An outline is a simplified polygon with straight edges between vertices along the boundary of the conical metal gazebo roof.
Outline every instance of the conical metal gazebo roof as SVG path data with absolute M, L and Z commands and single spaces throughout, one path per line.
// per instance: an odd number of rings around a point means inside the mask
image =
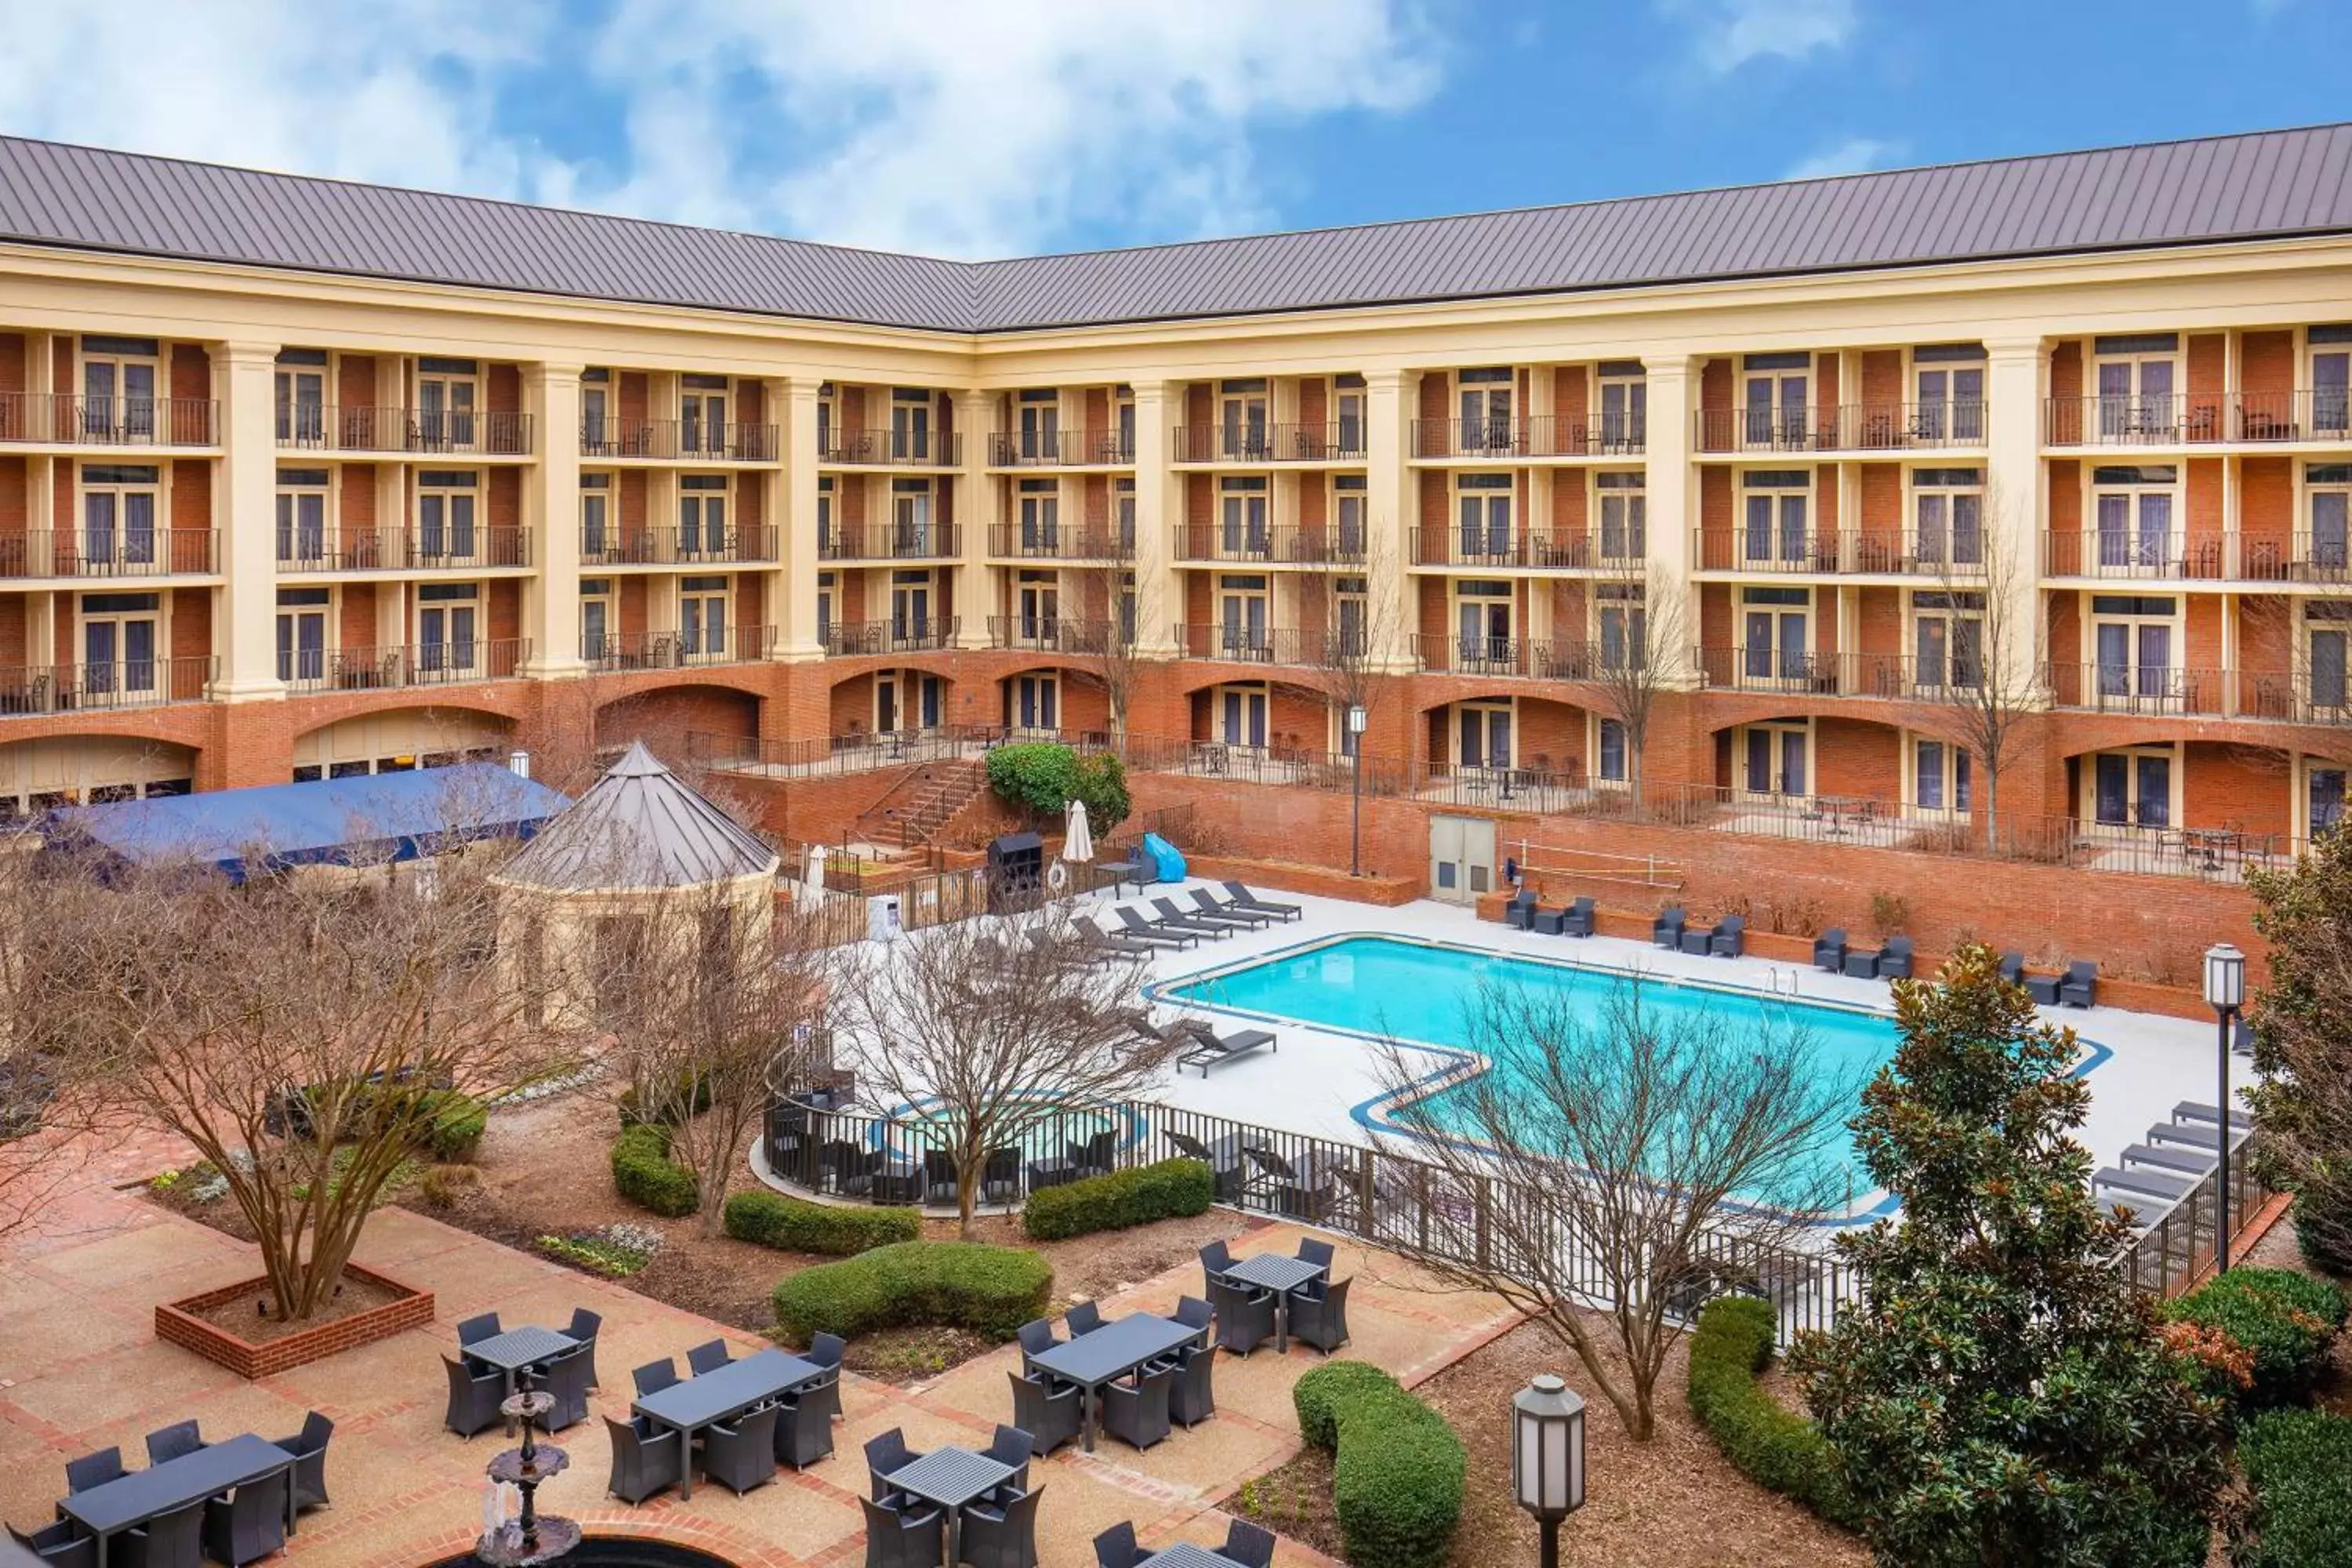
M 780 858 L 766 845 L 677 778 L 640 742 L 635 742 L 588 792 L 550 821 L 499 874 L 507 883 L 564 891 L 683 888 L 775 872 Z

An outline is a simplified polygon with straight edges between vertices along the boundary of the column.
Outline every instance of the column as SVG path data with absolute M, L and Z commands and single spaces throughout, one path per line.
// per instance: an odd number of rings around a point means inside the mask
M 996 612 L 1000 595 L 986 562 L 1003 510 L 1001 482 L 988 472 L 993 395 L 975 390 L 954 393 L 954 427 L 961 441 L 962 461 L 953 481 L 961 486 L 954 510 L 960 540 L 953 602 L 958 619 L 957 647 L 981 650 L 991 646 L 989 617 Z
M 1185 611 L 1174 568 L 1174 531 L 1184 517 L 1183 476 L 1171 467 L 1176 426 L 1182 418 L 1183 393 L 1181 384 L 1162 380 L 1133 381 L 1137 432 L 1136 471 L 1137 522 L 1133 567 L 1136 578 L 1137 647 L 1139 658 L 1171 658 L 1178 655 L 1172 630 Z
M 275 426 L 275 343 L 236 342 L 214 345 L 214 383 L 222 408 L 222 477 L 214 495 L 214 521 L 220 538 L 222 585 L 213 638 L 219 667 L 210 692 L 215 700 L 228 702 L 274 699 L 285 695 L 276 668 L 275 470 L 278 458 Z
M 785 593 L 776 613 L 780 630 L 776 658 L 788 660 L 821 660 L 825 650 L 817 635 L 818 525 L 818 469 L 817 412 L 821 378 L 812 374 L 790 378 L 780 410 L 785 461 L 780 536 Z
M 2013 693 L 2038 690 L 2041 635 L 2040 574 L 2043 491 L 2041 460 L 2043 351 L 2039 337 L 1988 341 L 1986 433 L 1988 455 L 1986 522 L 1988 615 L 2002 620 L 1988 656 L 1999 658 L 2003 679 Z
M 1417 582 L 1407 575 L 1409 530 L 1417 507 L 1416 476 L 1407 466 L 1410 422 L 1417 405 L 1420 373 L 1396 370 L 1366 371 L 1367 573 L 1386 580 L 1371 585 L 1373 605 L 1381 608 L 1372 617 L 1370 664 L 1390 673 L 1411 673 L 1418 667 L 1412 647 L 1420 611 Z
M 525 369 L 525 402 L 539 433 L 541 448 L 536 464 L 525 475 L 524 516 L 534 553 L 532 576 L 525 582 L 524 626 L 532 647 L 520 672 L 532 679 L 562 679 L 584 674 L 579 627 L 581 365 L 540 363 Z
M 1679 358 L 1644 360 L 1646 387 L 1645 467 L 1646 548 L 1650 568 L 1647 592 L 1658 597 L 1649 610 L 1653 625 L 1680 646 L 1664 647 L 1675 686 L 1696 685 L 1696 671 L 1692 652 L 1700 640 L 1699 607 L 1693 578 L 1698 494 L 1693 480 L 1692 458 L 1697 386 L 1691 360 Z
M 765 485 L 761 518 L 778 543 L 772 563 L 757 572 L 761 583 L 761 601 L 765 623 L 777 629 L 767 657 L 781 657 L 788 638 L 790 585 L 784 563 L 789 558 L 790 521 L 789 481 L 787 471 L 772 466 L 758 473 L 758 481 Z M 779 463 L 787 456 L 785 447 L 791 406 L 791 384 L 782 377 L 765 377 L 761 379 L 763 417 L 778 430 L 772 461 Z M 763 710 L 776 706 L 763 703 Z

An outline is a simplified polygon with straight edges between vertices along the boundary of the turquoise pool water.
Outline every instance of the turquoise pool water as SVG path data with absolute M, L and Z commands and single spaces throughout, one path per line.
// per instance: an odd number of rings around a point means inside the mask
M 1374 936 L 1354 936 L 1268 958 L 1166 989 L 1169 1000 L 1456 1050 L 1472 1050 L 1470 1015 L 1482 988 L 1494 983 L 1570 997 L 1597 1023 L 1618 987 L 1638 984 L 1644 1011 L 1654 1016 L 1703 1013 L 1712 1016 L 1727 1041 L 1787 1036 L 1801 1027 L 1817 1069 L 1828 1081 L 1860 1088 L 1894 1053 L 1898 1038 L 1891 1018 L 1872 1013 L 1667 979 Z M 1867 1207 L 1874 1201 L 1848 1136 L 1842 1131 L 1823 1144 L 1815 1156 L 1825 1174 L 1841 1175 L 1852 1197 L 1849 1208 Z M 1356 1109 L 1358 1120 L 1372 1126 L 1387 1124 L 1376 1100 Z M 1442 1089 L 1435 1102 L 1442 1121 L 1444 1100 Z

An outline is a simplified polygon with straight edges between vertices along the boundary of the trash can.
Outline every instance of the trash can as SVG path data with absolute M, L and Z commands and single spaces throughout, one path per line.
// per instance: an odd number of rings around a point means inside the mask
M 892 940 L 904 930 L 901 894 L 874 894 L 866 900 L 869 912 L 869 938 L 879 941 Z
M 1042 837 L 1034 832 L 1018 832 L 1002 836 L 992 842 L 987 851 L 988 911 L 993 915 L 1034 907 L 1041 896 L 1045 867 Z

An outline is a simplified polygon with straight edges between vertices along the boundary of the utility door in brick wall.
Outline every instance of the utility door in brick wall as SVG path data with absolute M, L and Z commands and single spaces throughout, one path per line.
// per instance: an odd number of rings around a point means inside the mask
M 1468 905 L 1496 886 L 1496 825 L 1488 819 L 1433 815 L 1430 820 L 1431 846 L 1430 885 L 1433 898 Z

